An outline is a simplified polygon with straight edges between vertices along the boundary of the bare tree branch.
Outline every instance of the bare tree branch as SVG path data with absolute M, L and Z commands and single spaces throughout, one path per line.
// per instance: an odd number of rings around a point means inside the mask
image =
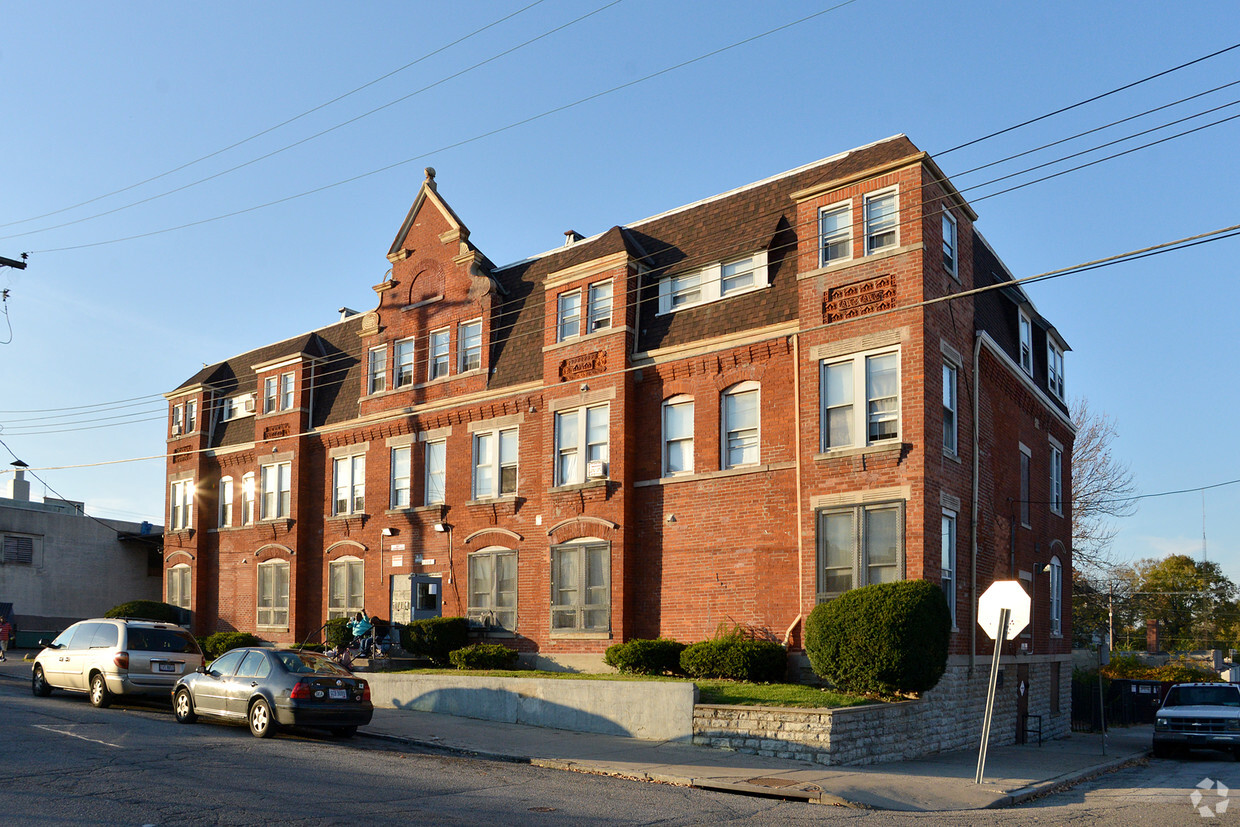
M 1074 567 L 1079 570 L 1099 572 L 1115 567 L 1110 545 L 1118 531 L 1113 520 L 1131 515 L 1136 512 L 1135 485 L 1128 465 L 1117 461 L 1112 452 L 1112 443 L 1118 432 L 1111 417 L 1090 410 L 1087 399 L 1080 397 L 1071 403 L 1072 417 L 1078 428 L 1072 452 L 1072 527 Z

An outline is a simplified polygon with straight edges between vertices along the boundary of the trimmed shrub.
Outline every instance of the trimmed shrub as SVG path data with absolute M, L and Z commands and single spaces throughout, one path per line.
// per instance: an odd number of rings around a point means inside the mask
M 449 652 L 450 663 L 460 669 L 490 670 L 495 669 L 510 669 L 518 662 L 518 653 L 514 650 L 499 644 L 487 644 L 477 643 Z
M 656 675 L 680 673 L 680 657 L 686 645 L 671 639 L 662 638 L 654 640 L 639 639 L 613 645 L 606 650 L 603 662 L 623 673 Z
M 737 636 L 695 643 L 685 647 L 680 657 L 680 669 L 690 677 L 702 679 L 725 679 L 763 683 L 781 682 L 785 677 L 787 669 L 787 658 L 784 646 L 776 642 L 764 640 L 752 640 Z
M 346 645 L 354 639 L 349 627 L 347 618 L 336 618 L 330 620 L 325 624 L 324 633 L 327 648 L 335 649 Z
M 1134 679 L 1155 680 L 1167 682 L 1217 682 L 1221 680 L 1218 674 L 1211 669 L 1183 658 L 1158 666 L 1147 664 L 1135 655 L 1113 655 L 1109 664 L 1100 669 L 1104 677 L 1112 679 Z
M 816 606 L 807 620 L 805 630 L 805 649 L 814 672 L 846 693 L 887 695 L 924 692 L 934 687 L 945 672 L 950 638 L 951 619 L 945 596 L 938 585 L 924 580 L 911 580 L 867 586 L 851 590 L 831 601 Z
M 183 612 L 179 608 L 170 604 L 151 600 L 135 600 L 120 604 L 110 609 L 103 616 L 107 618 L 133 618 L 177 624 Z
M 447 666 L 450 662 L 449 658 L 452 651 L 463 648 L 468 645 L 468 621 L 462 617 L 420 619 L 400 627 L 401 646 L 410 653 L 427 657 L 440 666 Z
M 237 648 L 259 646 L 263 642 L 258 637 L 250 633 L 242 632 L 216 632 L 200 642 L 206 657 L 213 660 L 228 651 Z

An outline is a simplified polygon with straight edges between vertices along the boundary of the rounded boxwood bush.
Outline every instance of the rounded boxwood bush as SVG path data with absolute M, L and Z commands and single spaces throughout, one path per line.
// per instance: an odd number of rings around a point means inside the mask
M 216 632 L 205 639 L 202 643 L 203 652 L 209 659 L 214 659 L 228 651 L 237 648 L 257 646 L 261 645 L 261 639 L 251 633 L 239 632 Z
M 604 662 L 622 673 L 658 675 L 680 673 L 680 657 L 686 645 L 674 640 L 661 638 L 656 640 L 638 639 L 611 646 L 605 651 Z
M 871 585 L 848 591 L 839 597 L 815 607 L 806 622 L 805 649 L 814 672 L 843 691 L 859 694 L 921 693 L 933 688 L 945 672 L 950 638 L 951 617 L 945 596 L 938 585 L 923 579 Z
M 132 618 L 177 624 L 182 614 L 182 610 L 170 604 L 157 601 L 145 600 L 135 600 L 120 604 L 110 609 L 103 616 L 107 618 Z
M 330 620 L 325 624 L 324 633 L 327 648 L 338 649 L 345 646 L 353 640 L 353 636 L 348 625 L 348 618 L 335 618 Z
M 468 621 L 463 617 L 439 617 L 412 621 L 411 623 L 398 626 L 401 638 L 401 647 L 412 654 L 428 657 L 439 666 L 448 666 L 451 652 L 466 647 L 468 643 Z
M 518 653 L 514 650 L 499 644 L 479 644 L 470 645 L 453 651 L 449 653 L 449 661 L 459 669 L 470 669 L 483 670 L 512 668 L 518 662 Z
M 681 654 L 680 667 L 689 677 L 703 679 L 725 679 L 763 683 L 779 682 L 784 679 L 787 669 L 787 658 L 784 646 L 773 641 L 753 640 L 737 637 L 721 638 L 688 645 Z

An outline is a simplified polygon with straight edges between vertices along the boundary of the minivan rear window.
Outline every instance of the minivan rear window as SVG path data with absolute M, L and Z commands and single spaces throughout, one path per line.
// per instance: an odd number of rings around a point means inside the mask
M 164 629 L 129 627 L 127 648 L 132 651 L 147 651 L 189 654 L 200 654 L 200 650 L 192 635 L 182 629 Z

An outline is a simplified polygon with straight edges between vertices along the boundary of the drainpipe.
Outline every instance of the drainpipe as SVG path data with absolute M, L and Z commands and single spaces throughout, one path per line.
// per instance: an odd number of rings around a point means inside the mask
M 793 346 L 794 366 L 794 448 L 795 470 L 798 580 L 798 613 L 786 631 L 783 642 L 786 648 L 793 631 L 804 616 L 803 534 L 802 468 L 801 455 L 800 365 L 799 333 L 793 333 L 791 337 Z
M 970 585 L 972 613 L 970 627 L 969 671 L 971 675 L 975 667 L 977 642 L 977 610 L 978 606 L 977 583 L 977 561 L 978 549 L 977 532 L 979 519 L 980 459 L 979 431 L 980 355 L 983 340 L 975 331 L 975 343 L 973 357 L 973 419 L 972 426 L 973 450 L 971 526 L 971 564 Z

